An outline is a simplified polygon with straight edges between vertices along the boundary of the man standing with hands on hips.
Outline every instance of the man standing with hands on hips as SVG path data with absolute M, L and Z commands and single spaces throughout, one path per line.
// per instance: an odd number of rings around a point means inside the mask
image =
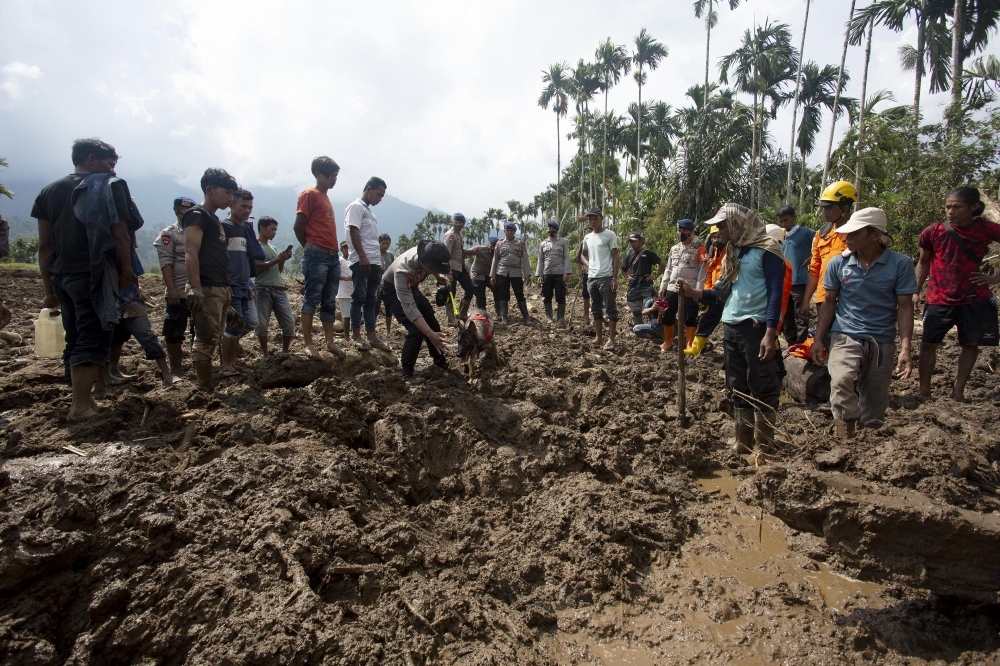
M 587 216 L 592 231 L 583 238 L 582 261 L 588 272 L 588 288 L 591 296 L 592 312 L 596 334 L 596 345 L 609 350 L 614 349 L 618 314 L 616 300 L 619 265 L 619 253 L 616 233 L 603 228 L 603 215 L 599 206 L 588 209 Z M 603 343 L 603 321 L 605 308 L 609 319 L 609 335 L 607 343 Z
M 844 439 L 853 435 L 857 425 L 878 427 L 887 409 L 894 357 L 897 326 L 900 340 L 899 359 L 896 367 L 898 379 L 907 379 L 912 372 L 911 341 L 913 330 L 913 294 L 917 293 L 916 275 L 912 261 L 906 256 L 889 249 L 886 214 L 880 208 L 867 208 L 856 212 L 849 222 L 835 229 L 845 237 L 847 251 L 830 259 L 824 279 L 825 299 L 819 313 L 816 333 L 812 348 L 812 358 L 818 364 L 827 363 L 831 378 L 831 404 L 837 437 Z M 828 331 L 832 331 L 829 359 L 824 358 L 826 349 L 823 341 Z

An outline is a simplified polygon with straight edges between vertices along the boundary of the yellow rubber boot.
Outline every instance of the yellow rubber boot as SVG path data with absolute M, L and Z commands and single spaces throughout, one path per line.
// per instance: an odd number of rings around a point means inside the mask
M 696 334 L 688 347 L 684 351 L 685 354 L 691 356 L 696 356 L 700 354 L 708 339 L 708 336 L 697 336 Z
M 692 326 L 687 326 L 686 329 L 686 348 L 691 347 L 694 336 L 695 338 L 696 327 Z

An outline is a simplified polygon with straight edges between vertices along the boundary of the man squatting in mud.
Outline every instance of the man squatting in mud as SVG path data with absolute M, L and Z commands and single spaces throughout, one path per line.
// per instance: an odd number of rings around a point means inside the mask
M 421 379 L 414 376 L 414 369 L 421 345 L 426 341 L 429 352 L 437 368 L 447 369 L 445 341 L 431 304 L 420 291 L 419 284 L 430 275 L 434 275 L 444 283 L 451 275 L 451 253 L 442 242 L 421 240 L 417 246 L 401 254 L 390 266 L 383 277 L 382 287 L 389 310 L 408 332 L 401 353 L 401 366 L 404 379 L 412 383 L 419 383 Z
M 726 382 L 734 407 L 737 453 L 747 453 L 753 448 L 766 449 L 772 446 L 782 378 L 785 372 L 777 340 L 777 329 L 781 318 L 783 287 L 786 271 L 785 260 L 778 243 L 766 233 L 765 226 L 755 213 L 740 204 L 726 203 L 712 220 L 718 228 L 717 239 L 728 243 L 721 276 L 712 290 L 699 290 L 682 278 L 677 280 L 678 293 L 708 302 L 719 301 L 724 303 L 722 318 L 724 329 L 723 341 Z

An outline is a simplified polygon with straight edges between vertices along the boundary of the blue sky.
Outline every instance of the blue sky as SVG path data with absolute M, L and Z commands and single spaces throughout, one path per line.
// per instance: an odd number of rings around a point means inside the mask
M 694 17 L 690 0 L 596 2 L 592 0 L 471 2 L 462 1 L 351 3 L 338 1 L 238 2 L 234 0 L 130 1 L 0 0 L 0 127 L 4 128 L 0 154 L 9 160 L 8 178 L 55 177 L 69 171 L 69 146 L 74 137 L 99 136 L 115 145 L 123 157 L 118 170 L 123 177 L 164 173 L 185 184 L 194 184 L 206 166 L 223 166 L 246 185 L 303 185 L 309 182 L 308 163 L 314 155 L 329 154 L 342 165 L 340 187 L 354 191 L 372 174 L 387 179 L 392 194 L 415 204 L 476 214 L 509 198 L 528 199 L 555 179 L 555 131 L 553 114 L 537 107 L 541 70 L 553 62 L 589 58 L 604 37 L 628 45 L 643 26 L 670 49 L 669 57 L 649 77 L 642 96 L 682 107 L 686 88 L 703 80 L 704 24 Z M 746 0 L 735 12 L 723 8 L 712 39 L 712 63 L 735 47 L 743 31 L 766 18 L 790 23 L 797 47 L 806 0 Z M 868 91 L 890 90 L 901 104 L 912 100 L 913 76 L 898 67 L 897 47 L 915 43 L 915 28 L 899 33 L 876 30 Z M 813 1 L 804 57 L 822 64 L 838 64 L 848 0 Z M 852 79 L 846 94 L 859 96 L 863 50 L 851 49 L 847 64 Z M 637 95 L 630 77 L 611 92 L 611 106 L 621 112 Z M 773 138 L 783 146 L 789 141 L 790 111 L 783 111 L 772 127 Z M 939 116 L 948 96 L 924 93 L 924 110 L 929 120 Z M 563 156 L 575 151 L 564 124 Z

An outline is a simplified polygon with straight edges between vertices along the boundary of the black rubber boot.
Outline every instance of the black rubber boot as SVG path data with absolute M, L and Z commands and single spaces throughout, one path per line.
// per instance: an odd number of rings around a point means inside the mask
M 774 442 L 774 434 L 776 418 L 776 412 L 769 410 L 763 412 L 755 411 L 755 442 L 757 450 L 768 452 L 773 450 Z
M 739 455 L 751 452 L 755 444 L 754 429 L 754 420 L 755 416 L 753 408 L 736 408 L 734 411 L 736 436 L 736 443 L 733 450 Z
M 523 324 L 528 325 L 534 324 L 530 317 L 528 311 L 526 300 L 517 301 L 519 310 L 523 318 Z
M 566 307 L 565 303 L 557 303 L 556 313 L 557 319 L 557 323 L 561 326 L 565 326 L 565 313 Z
M 546 316 L 551 320 L 553 319 L 553 311 L 552 304 L 549 300 L 549 302 L 544 302 L 544 308 Z
M 501 324 L 508 325 L 508 315 L 509 301 L 497 301 L 496 306 L 499 314 L 501 318 Z

